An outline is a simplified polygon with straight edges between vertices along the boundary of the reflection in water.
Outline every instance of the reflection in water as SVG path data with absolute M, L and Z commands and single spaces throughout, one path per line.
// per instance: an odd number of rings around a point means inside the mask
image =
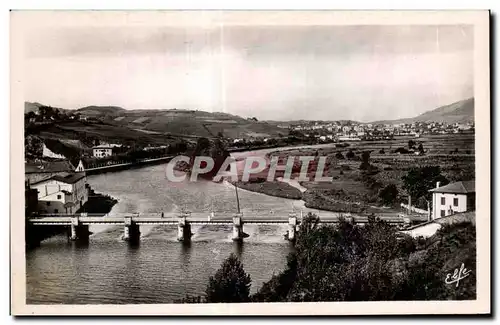
M 242 241 L 236 241 L 234 242 L 235 254 L 236 256 L 241 259 L 243 255 L 244 242 Z

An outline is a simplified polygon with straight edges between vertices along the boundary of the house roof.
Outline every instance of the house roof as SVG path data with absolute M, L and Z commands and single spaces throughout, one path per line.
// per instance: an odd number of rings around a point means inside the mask
M 51 173 L 66 172 L 70 172 L 74 171 L 75 167 L 67 160 L 62 160 L 58 161 L 44 161 L 36 163 L 25 163 L 25 174 L 34 173 Z
M 93 149 L 98 149 L 100 148 L 105 149 L 109 149 L 118 148 L 122 146 L 121 144 L 101 144 L 103 145 L 94 146 Z
M 31 184 L 32 185 L 38 184 L 44 182 L 51 180 L 53 180 L 68 184 L 73 184 L 85 177 L 85 173 L 83 172 L 78 173 L 68 172 L 63 172 L 57 174 L 53 176 L 39 181 Z
M 69 184 L 73 184 L 85 177 L 85 173 L 71 173 L 63 172 L 65 173 L 60 173 L 51 177 L 51 179 L 65 183 Z
M 430 192 L 441 193 L 453 193 L 460 194 L 475 193 L 475 180 L 471 180 L 473 181 L 461 181 L 453 183 L 437 188 L 431 189 Z

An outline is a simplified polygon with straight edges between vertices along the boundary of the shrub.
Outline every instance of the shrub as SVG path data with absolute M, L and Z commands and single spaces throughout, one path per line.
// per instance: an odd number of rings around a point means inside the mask
M 222 263 L 221 267 L 214 276 L 210 277 L 206 292 L 206 299 L 208 303 L 229 302 L 246 302 L 250 301 L 249 295 L 251 282 L 250 276 L 244 271 L 242 263 L 239 260 L 233 253 Z
M 371 168 L 369 161 L 370 157 L 370 152 L 368 151 L 364 151 L 361 156 L 362 163 L 361 163 L 359 168 L 362 170 L 366 170 Z
M 383 188 L 379 193 L 379 196 L 382 201 L 384 205 L 391 205 L 395 203 L 397 199 L 398 194 L 398 190 L 395 184 L 389 184 Z
M 407 148 L 400 147 L 398 148 L 394 151 L 396 153 L 405 154 L 409 153 L 409 150 L 405 149 Z

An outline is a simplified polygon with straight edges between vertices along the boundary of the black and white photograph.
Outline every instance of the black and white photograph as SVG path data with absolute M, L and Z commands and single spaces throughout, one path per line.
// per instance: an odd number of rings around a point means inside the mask
M 11 15 L 11 169 L 11 261 L 14 314 L 185 314 L 324 315 L 490 313 L 490 176 L 489 11 L 435 12 L 138 11 L 13 11 Z

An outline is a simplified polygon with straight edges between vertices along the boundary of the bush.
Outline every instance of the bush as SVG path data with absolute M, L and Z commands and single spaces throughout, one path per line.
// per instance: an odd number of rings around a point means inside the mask
M 353 159 L 355 155 L 353 151 L 351 150 L 349 150 L 346 154 L 346 158 L 351 159 Z
M 384 149 L 380 149 L 379 152 L 379 154 L 385 154 L 385 153 Z
M 379 196 L 382 201 L 384 205 L 391 205 L 395 203 L 397 199 L 398 194 L 398 190 L 395 184 L 389 184 L 383 188 L 379 193 Z
M 337 152 L 335 155 L 336 158 L 339 159 L 344 159 L 344 155 L 340 152 Z
M 206 292 L 206 300 L 208 303 L 231 302 L 246 302 L 250 301 L 249 295 L 251 282 L 250 276 L 244 271 L 242 263 L 239 260 L 233 253 L 222 263 L 221 267 L 214 276 L 210 277 Z
M 362 170 L 366 170 L 370 169 L 371 166 L 369 162 L 370 156 L 370 152 L 368 151 L 364 151 L 361 156 L 362 163 L 360 164 L 359 168 Z
M 407 148 L 400 147 L 398 148 L 394 151 L 396 153 L 405 154 L 409 153 L 409 150 L 405 149 Z

